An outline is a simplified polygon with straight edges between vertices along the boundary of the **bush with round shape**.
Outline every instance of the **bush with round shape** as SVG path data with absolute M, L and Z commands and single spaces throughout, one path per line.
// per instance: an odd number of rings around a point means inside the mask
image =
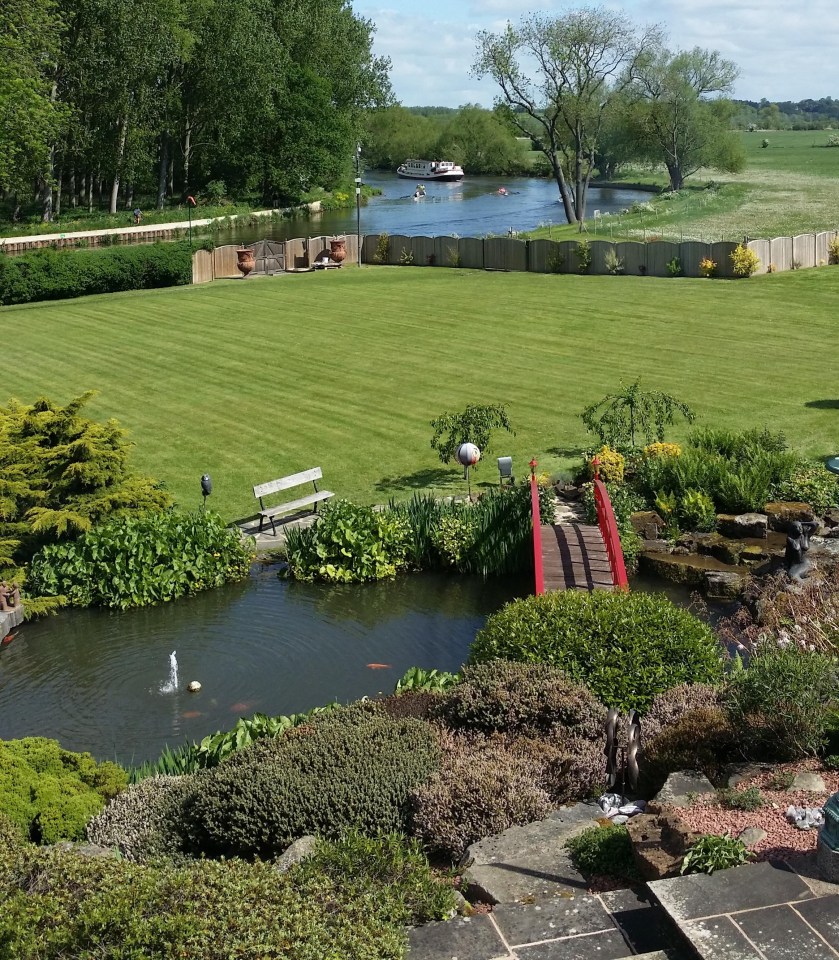
M 585 684 L 603 704 L 625 710 L 633 708 L 645 713 L 657 694 L 682 682 L 714 682 L 722 677 L 723 668 L 719 644 L 710 628 L 684 609 L 677 607 L 665 595 L 636 592 L 582 592 L 565 590 L 513 601 L 489 618 L 472 645 L 469 658 L 473 664 L 499 659 L 559 665 L 571 678 Z
M 178 819 L 184 798 L 192 789 L 192 777 L 158 776 L 147 778 L 125 790 L 87 824 L 86 835 L 89 841 L 100 846 L 116 848 L 126 860 L 142 862 L 159 857 L 172 856 L 179 848 L 178 835 L 174 825 Z
M 593 478 L 596 471 L 601 480 L 607 483 L 618 485 L 624 482 L 625 466 L 625 459 L 623 455 L 606 444 L 593 454 L 587 465 L 589 477 Z M 599 462 L 595 468 L 595 459 Z
M 488 732 L 527 729 L 546 731 L 555 726 L 587 738 L 601 737 L 607 711 L 585 686 L 569 679 L 560 668 L 547 664 L 494 661 L 464 667 L 461 682 L 441 697 L 436 713 L 449 725 Z
M 725 705 L 734 726 L 741 734 L 744 749 L 755 759 L 780 760 L 794 760 L 817 754 L 824 744 L 831 710 L 839 703 L 839 659 L 826 654 L 807 651 L 792 645 L 784 647 L 766 641 L 757 648 L 746 669 L 733 672 L 726 690 Z
M 325 714 L 277 739 L 262 740 L 230 757 L 215 769 L 196 775 L 194 789 L 184 802 L 182 830 L 189 850 L 210 856 L 272 857 L 283 851 L 294 839 L 309 833 L 334 838 L 350 827 L 372 834 L 404 829 L 410 792 L 426 780 L 439 763 L 439 748 L 430 725 L 415 719 L 393 720 L 374 708 L 362 705 Z
M 642 731 L 645 740 L 651 740 L 672 724 L 680 722 L 685 715 L 695 710 L 719 708 L 722 701 L 721 688 L 702 683 L 683 683 L 668 689 L 655 697 L 644 717 Z
M 671 773 L 686 769 L 702 771 L 711 781 L 719 780 L 725 765 L 736 756 L 737 738 L 725 712 L 717 707 L 708 706 L 691 709 L 680 718 L 668 724 L 655 736 L 643 742 L 643 750 L 640 763 L 641 778 L 645 794 L 651 795 L 657 792 Z
M 100 811 L 107 800 L 113 797 L 127 785 L 126 772 L 113 763 L 98 764 L 89 754 L 64 751 L 56 741 L 43 738 L 25 738 L 20 740 L 0 741 L 0 808 L 15 825 L 22 837 L 41 843 L 51 844 L 61 840 L 77 840 L 83 838 L 86 822 Z

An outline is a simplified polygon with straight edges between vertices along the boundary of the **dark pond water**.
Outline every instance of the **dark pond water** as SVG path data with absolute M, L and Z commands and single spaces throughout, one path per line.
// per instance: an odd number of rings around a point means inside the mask
M 335 700 L 343 702 L 392 690 L 396 681 L 413 665 L 456 671 L 466 659 L 468 648 L 487 616 L 513 597 L 526 592 L 528 583 L 420 574 L 377 585 L 328 586 L 293 583 L 278 579 L 276 567 L 254 567 L 247 581 L 171 604 L 120 613 L 92 610 L 72 611 L 23 626 L 10 646 L 0 648 L 0 740 L 35 734 L 59 739 L 67 749 L 91 751 L 96 757 L 129 763 L 157 757 L 163 747 L 231 727 L 240 715 L 294 713 Z M 169 676 L 169 655 L 177 650 L 180 692 L 160 693 Z M 199 694 L 188 694 L 184 686 L 194 678 L 204 685 Z M 384 669 L 369 669 L 371 663 L 389 665 Z
M 426 183 L 426 198 L 415 202 L 412 197 L 416 184 L 392 174 L 375 171 L 365 175 L 365 182 L 382 190 L 382 195 L 371 199 L 361 210 L 361 232 L 365 235 L 382 232 L 434 236 L 442 235 L 477 236 L 531 230 L 543 223 L 566 224 L 555 182 L 542 179 L 515 177 L 468 177 L 459 183 Z M 317 235 L 338 235 L 356 232 L 356 210 L 352 209 L 324 213 L 317 216 L 225 231 L 217 235 L 216 243 L 250 242 L 267 237 L 278 240 Z M 589 194 L 588 215 L 593 218 L 597 209 L 603 214 L 619 212 L 638 200 L 648 200 L 648 194 L 633 190 L 592 188 Z M 508 195 L 499 195 L 498 190 L 503 186 Z

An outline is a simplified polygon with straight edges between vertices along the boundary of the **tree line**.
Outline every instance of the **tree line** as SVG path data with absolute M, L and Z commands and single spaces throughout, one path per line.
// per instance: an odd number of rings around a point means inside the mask
M 204 191 L 254 196 L 264 203 L 296 202 L 312 185 L 332 186 L 348 176 L 366 109 L 390 102 L 389 60 L 372 55 L 373 23 L 355 14 L 344 0 L 124 0 L 4 0 L 0 7 L 0 194 L 18 211 L 35 197 L 45 220 L 67 207 L 94 209 L 106 201 L 111 214 L 120 206 L 131 208 L 137 195 L 154 196 L 157 206 Z

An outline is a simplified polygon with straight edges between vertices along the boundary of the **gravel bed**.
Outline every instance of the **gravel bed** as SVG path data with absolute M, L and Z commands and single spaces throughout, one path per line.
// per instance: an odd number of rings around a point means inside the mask
M 816 850 L 818 829 L 800 830 L 786 820 L 785 813 L 790 805 L 802 807 L 821 807 L 831 794 L 839 790 L 839 772 L 823 769 L 819 761 L 815 759 L 779 765 L 773 770 L 743 780 L 738 786 L 739 791 L 755 786 L 761 790 L 765 805 L 754 811 L 725 810 L 714 798 L 699 799 L 690 807 L 676 811 L 680 818 L 692 829 L 703 833 L 724 834 L 728 832 L 735 838 L 747 827 L 756 827 L 766 831 L 767 836 L 750 848 L 757 861 L 771 859 L 786 860 L 801 853 Z M 774 773 L 781 771 L 820 773 L 827 788 L 825 794 L 786 790 L 773 790 L 768 787 Z

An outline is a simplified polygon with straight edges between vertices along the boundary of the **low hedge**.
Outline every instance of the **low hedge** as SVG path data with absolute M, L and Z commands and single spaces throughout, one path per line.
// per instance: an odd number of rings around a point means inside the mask
M 191 250 L 187 243 L 161 243 L 155 244 L 86 251 L 59 251 L 44 249 L 16 256 L 0 254 L 0 304 L 8 305 L 70 298 L 95 294 L 183 285 L 191 282 Z
M 0 741 L 0 809 L 15 826 L 22 838 L 51 844 L 61 840 L 75 840 L 83 838 L 86 822 L 102 809 L 106 801 L 116 796 L 126 786 L 127 776 L 124 770 L 110 762 L 98 764 L 89 754 L 64 751 L 56 741 L 43 738 L 25 738 L 20 740 Z
M 722 678 L 723 668 L 720 646 L 711 628 L 688 612 L 676 606 L 664 594 L 558 591 L 513 601 L 489 618 L 472 645 L 470 657 L 472 663 L 503 660 L 551 664 L 561 668 L 570 678 L 586 685 L 603 704 L 624 710 L 635 708 L 644 713 L 658 694 L 681 683 L 713 683 Z

